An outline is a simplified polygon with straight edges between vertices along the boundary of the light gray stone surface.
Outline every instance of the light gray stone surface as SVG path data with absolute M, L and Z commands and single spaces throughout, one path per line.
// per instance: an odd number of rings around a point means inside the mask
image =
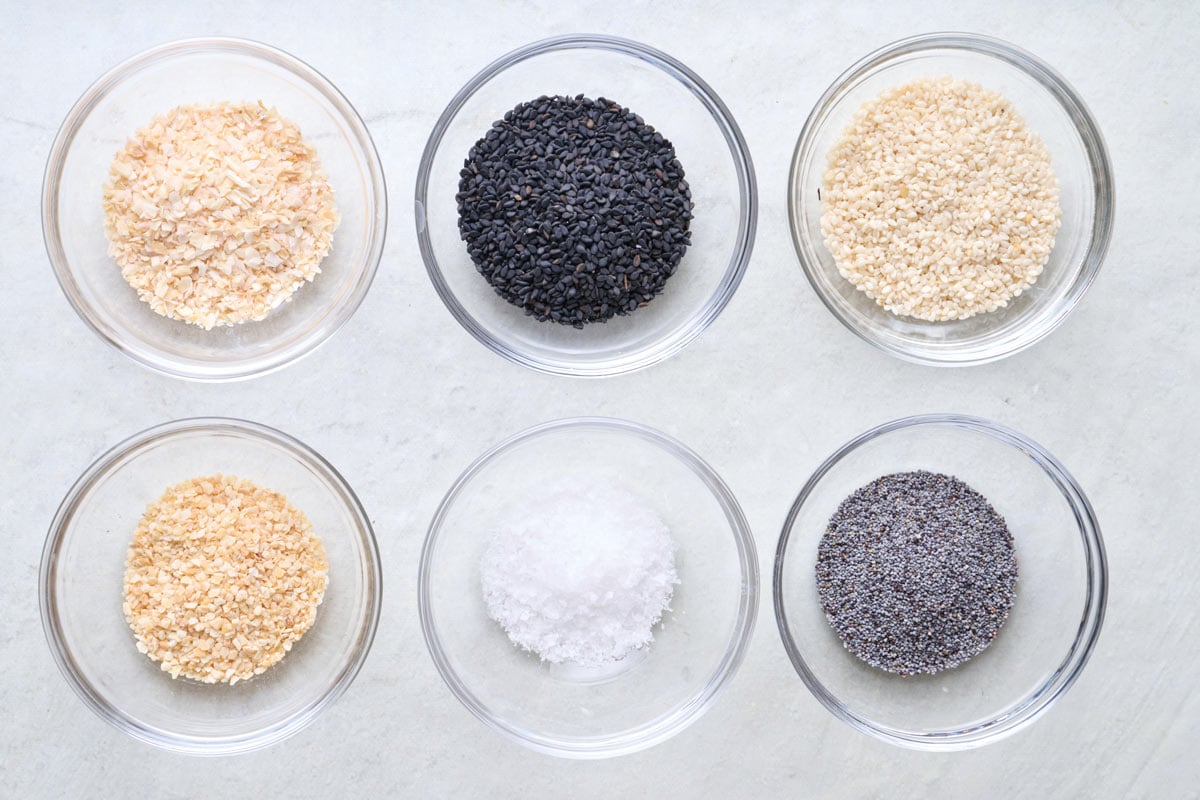
M 0 472 L 0 512 L 7 551 L 0 563 L 0 797 L 384 796 L 719 796 L 1194 797 L 1198 795 L 1200 611 L 1195 402 L 1200 383 L 1197 247 L 1200 7 L 1193 3 L 854 3 L 476 2 L 468 4 L 263 2 L 46 4 L 7 0 L 0 29 L 0 271 Z M 155 43 L 202 34 L 240 35 L 276 44 L 313 64 L 337 84 L 366 118 L 382 156 L 392 198 L 388 244 L 376 285 L 351 323 L 315 354 L 276 375 L 230 385 L 196 385 L 153 374 L 106 346 L 76 318 L 52 279 L 40 236 L 39 199 L 44 160 L 56 128 L 84 87 L 118 61 Z M 545 377 L 511 365 L 477 344 L 449 317 L 427 280 L 416 246 L 411 201 L 417 160 L 432 124 L 451 95 L 489 59 L 537 37 L 578 30 L 626 35 L 666 49 L 707 78 L 738 118 L 755 158 L 762 201 L 755 253 L 743 286 L 719 320 L 680 356 L 631 376 L 597 382 Z M 479 724 L 444 688 L 422 643 L 415 605 L 416 562 L 426 525 L 448 484 L 483 448 L 534 422 L 574 414 L 611 414 L 650 423 L 692 445 L 716 467 L 739 497 L 755 531 L 766 580 L 754 642 L 737 678 L 708 714 L 680 736 L 650 751 L 602 763 L 572 763 L 528 752 Z M 36 573 L 45 530 L 58 502 L 79 472 L 110 444 L 155 422 L 191 415 L 234 415 L 280 426 L 325 454 L 355 486 L 377 527 L 386 579 L 383 615 L 373 652 L 351 690 L 317 723 L 278 747 L 244 757 L 200 760 L 159 752 L 104 725 L 75 697 L 52 663 L 39 622 Z M 1096 653 L 1076 686 L 1034 727 L 984 750 L 947 755 L 910 752 L 875 742 L 833 719 L 802 687 L 779 643 L 769 600 L 769 568 L 779 528 L 797 487 L 832 449 L 867 427 L 901 415 L 945 409 L 983 415 L 1020 428 L 1057 454 L 1089 492 L 1106 536 L 1113 580 L 1107 622 Z M 843 329 L 822 307 L 798 269 L 785 220 L 786 171 L 798 131 L 815 100 L 840 71 L 869 50 L 905 35 L 949 28 L 983 32 L 1011 40 L 1053 64 L 1087 100 L 1107 139 L 1117 179 L 1117 230 L 1101 276 L 1067 324 L 1026 353 L 986 367 L 952 370 L 912 366 L 876 352 Z

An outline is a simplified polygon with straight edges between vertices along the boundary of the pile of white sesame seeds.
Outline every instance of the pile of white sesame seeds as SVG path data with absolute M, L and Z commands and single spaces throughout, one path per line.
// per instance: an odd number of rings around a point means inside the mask
M 974 83 L 945 77 L 916 80 L 890 89 L 861 106 L 831 150 L 821 189 L 822 233 L 843 277 L 891 313 L 932 321 L 963 319 L 1000 308 L 1035 282 L 1048 260 L 1060 223 L 1059 187 L 1048 149 L 1003 96 Z
M 104 193 L 105 228 L 111 257 L 119 264 L 123 277 L 156 313 L 206 328 L 262 319 L 317 274 L 339 221 L 330 184 L 314 151 L 295 125 L 260 103 L 179 106 L 137 131 L 114 158 Z
M 328 565 L 321 540 L 312 533 L 310 521 L 280 494 L 235 477 L 218 475 L 188 480 L 167 489 L 160 499 L 150 504 L 140 521 L 126 556 L 123 612 L 136 637 L 136 646 L 175 678 L 182 676 L 206 683 L 235 682 L 258 675 L 281 660 L 313 624 L 328 583 Z

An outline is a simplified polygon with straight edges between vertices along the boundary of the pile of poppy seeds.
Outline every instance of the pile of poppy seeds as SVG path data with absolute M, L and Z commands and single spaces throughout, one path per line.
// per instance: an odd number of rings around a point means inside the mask
M 821 608 L 848 651 L 870 665 L 898 675 L 931 674 L 959 666 L 988 648 L 1009 616 L 1018 572 L 1013 539 L 1003 518 L 982 495 L 955 477 L 923 470 L 886 475 L 853 492 L 835 511 L 819 544 L 816 573 Z
M 537 319 L 577 327 L 630 313 L 653 300 L 676 270 L 690 242 L 691 194 L 672 144 L 636 114 L 611 99 L 545 95 L 508 111 L 471 149 L 460 174 L 457 199 L 459 232 L 477 269 L 499 295 Z

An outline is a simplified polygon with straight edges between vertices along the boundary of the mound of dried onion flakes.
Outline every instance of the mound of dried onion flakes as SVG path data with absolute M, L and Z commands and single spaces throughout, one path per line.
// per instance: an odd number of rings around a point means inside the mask
M 313 148 L 303 140 L 299 128 L 262 103 L 181 105 L 138 130 L 115 156 L 104 191 L 105 228 L 110 254 L 120 267 L 124 278 L 156 313 L 208 329 L 262 319 L 319 272 L 319 264 L 329 251 L 339 221 L 333 190 Z

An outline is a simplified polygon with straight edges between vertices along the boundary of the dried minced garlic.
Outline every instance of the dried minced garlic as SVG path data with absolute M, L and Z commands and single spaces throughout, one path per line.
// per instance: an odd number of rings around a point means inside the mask
M 158 500 L 150 504 L 139 523 L 126 556 L 123 613 L 135 635 L 137 649 L 155 661 L 174 678 L 181 675 L 204 683 L 235 683 L 261 673 L 281 660 L 312 626 L 328 585 L 328 566 L 323 545 L 306 517 L 282 496 L 241 478 L 216 475 L 188 480 L 168 488 Z
M 110 252 L 126 280 L 156 313 L 208 329 L 262 319 L 319 272 L 319 264 L 329 250 L 339 220 L 333 190 L 313 148 L 304 140 L 298 127 L 261 102 L 178 106 L 137 131 L 114 157 L 104 192 L 105 229 Z

